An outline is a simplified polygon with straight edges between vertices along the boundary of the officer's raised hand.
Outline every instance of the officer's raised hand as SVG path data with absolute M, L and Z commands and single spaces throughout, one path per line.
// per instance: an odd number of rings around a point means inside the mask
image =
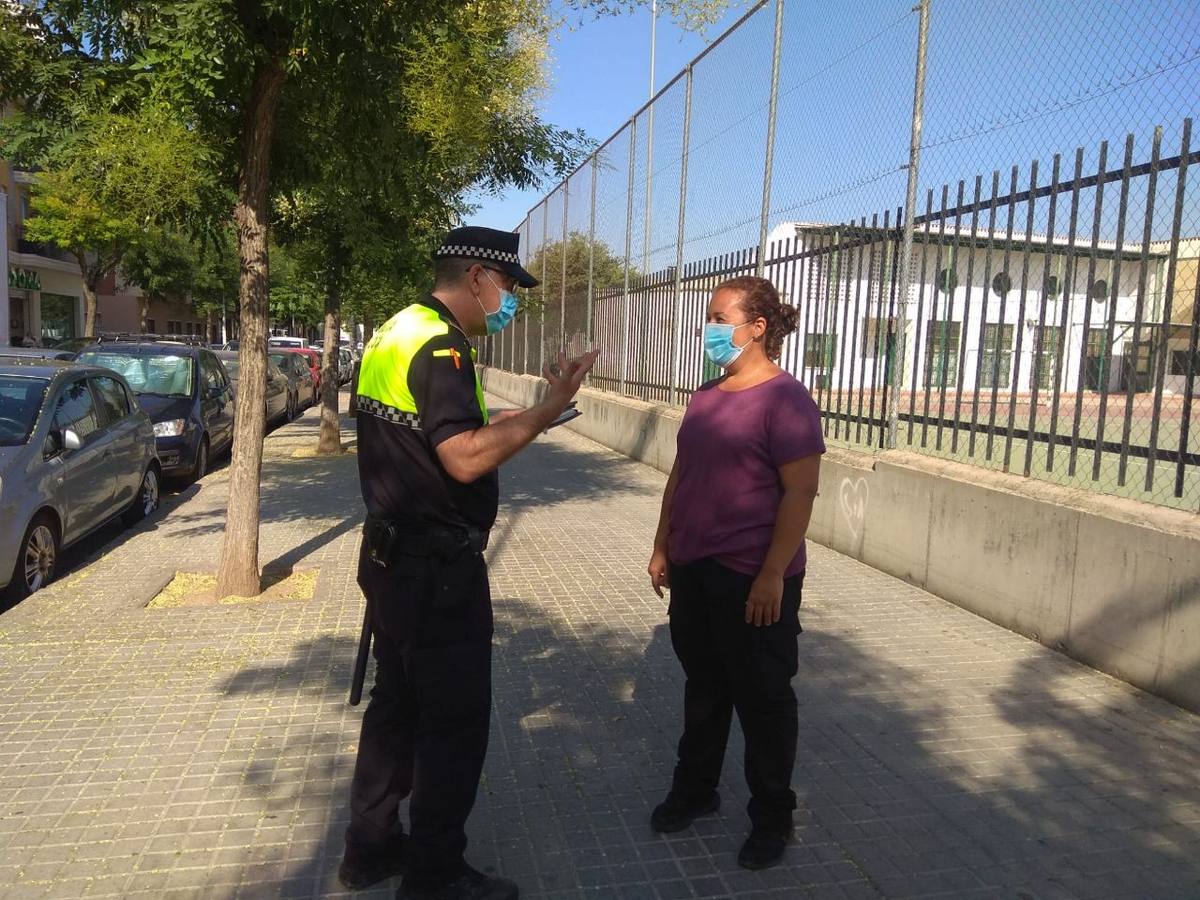
M 561 352 L 558 356 L 558 365 L 553 368 L 548 364 L 543 368 L 543 376 L 549 384 L 546 397 L 553 395 L 556 400 L 561 399 L 561 406 L 558 412 L 562 411 L 578 391 L 584 378 L 591 369 L 601 353 L 597 348 L 570 360 Z

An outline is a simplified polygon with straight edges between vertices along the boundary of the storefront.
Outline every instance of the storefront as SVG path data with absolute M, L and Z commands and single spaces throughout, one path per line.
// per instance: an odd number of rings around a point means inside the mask
M 36 265 L 40 258 L 27 254 L 10 254 L 8 269 L 9 307 L 9 339 L 13 345 L 34 345 L 49 346 L 81 335 L 83 330 L 83 306 L 78 273 L 61 270 L 66 267 L 52 260 L 53 268 Z

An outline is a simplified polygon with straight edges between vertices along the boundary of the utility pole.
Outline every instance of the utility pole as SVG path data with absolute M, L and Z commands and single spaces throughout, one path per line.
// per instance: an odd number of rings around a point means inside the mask
M 918 7 L 919 15 L 918 35 L 907 182 L 902 241 L 899 264 L 897 315 L 894 334 L 890 406 L 888 417 L 887 448 L 895 449 L 898 441 L 900 396 L 904 381 L 908 298 L 911 282 L 911 268 L 920 158 L 927 49 L 930 13 L 930 0 L 920 0 Z

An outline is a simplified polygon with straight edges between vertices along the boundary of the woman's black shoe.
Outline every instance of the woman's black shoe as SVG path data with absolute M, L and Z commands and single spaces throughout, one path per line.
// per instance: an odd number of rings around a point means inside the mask
M 466 872 L 452 882 L 432 888 L 411 887 L 407 880 L 403 882 L 397 896 L 397 900 L 517 900 L 519 893 L 518 885 L 508 880 L 485 875 L 467 866 Z
M 784 829 L 754 829 L 743 845 L 738 856 L 738 864 L 743 868 L 754 870 L 769 868 L 781 862 L 786 847 L 794 835 L 791 827 Z
M 719 794 L 714 791 L 707 797 L 700 800 L 687 800 L 672 792 L 668 794 L 667 798 L 654 809 L 651 818 L 652 829 L 660 833 L 675 833 L 688 828 L 696 818 L 716 812 L 720 805 Z
M 403 861 L 404 835 L 400 835 L 385 848 L 365 850 L 348 844 L 338 871 L 339 882 L 349 890 L 361 890 L 397 875 L 403 874 Z

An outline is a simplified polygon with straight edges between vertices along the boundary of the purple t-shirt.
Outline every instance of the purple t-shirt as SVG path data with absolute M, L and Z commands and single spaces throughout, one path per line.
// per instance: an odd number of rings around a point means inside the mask
M 692 397 L 677 435 L 677 482 L 670 509 L 668 550 L 671 561 L 684 565 L 709 556 L 743 574 L 758 575 L 769 548 L 783 491 L 778 470 L 784 464 L 825 451 L 819 410 L 805 387 L 788 373 L 781 373 L 770 380 L 744 390 L 730 392 L 719 389 L 720 380 L 706 383 Z M 800 573 L 807 563 L 804 542 L 785 573 L 785 578 Z

